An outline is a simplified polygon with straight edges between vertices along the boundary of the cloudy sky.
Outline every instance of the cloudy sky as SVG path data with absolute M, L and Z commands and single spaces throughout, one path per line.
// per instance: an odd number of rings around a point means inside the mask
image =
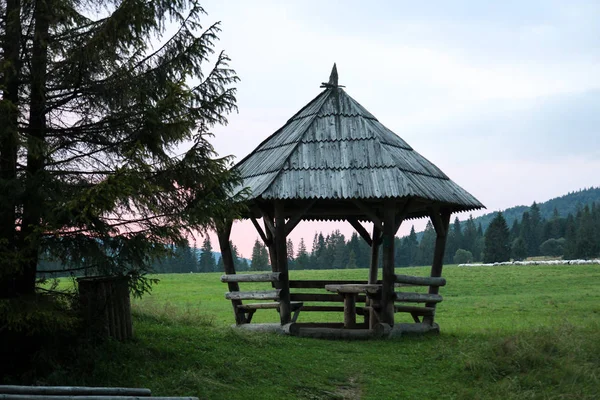
M 281 1 L 206 0 L 202 3 L 207 13 L 206 24 L 221 20 L 223 30 L 217 48 L 227 52 L 241 80 L 238 86 L 238 114 L 231 115 L 229 126 L 215 128 L 212 143 L 221 155 L 233 155 L 239 160 L 280 127 L 296 112 L 320 92 L 319 83 L 327 81 L 333 63 L 337 62 L 340 84 L 346 85 L 346 91 L 393 131 L 486 205 L 489 211 L 546 200 L 581 188 L 600 185 L 600 2 L 571 0 L 529 0 L 493 2 L 463 1 Z M 331 231 L 338 228 L 348 236 L 353 229 L 345 224 L 302 224 L 290 235 L 296 246 L 302 236 L 310 247 L 315 230 Z M 231 236 L 245 257 L 250 257 L 252 244 L 258 236 L 250 224 L 237 223 Z M 400 235 L 407 233 L 411 225 L 401 227 Z

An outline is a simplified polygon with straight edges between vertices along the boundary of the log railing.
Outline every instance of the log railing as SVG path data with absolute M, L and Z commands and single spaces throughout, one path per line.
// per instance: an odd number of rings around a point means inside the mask
M 225 283 L 234 282 L 276 282 L 280 281 L 281 273 L 278 272 L 274 273 L 252 274 L 239 274 L 221 275 L 221 282 Z
M 395 279 L 396 283 L 408 285 L 421 286 L 445 286 L 446 282 L 445 278 L 439 277 L 423 277 L 404 275 L 395 275 Z
M 141 388 L 101 387 L 89 387 L 49 386 L 28 386 L 0 385 L 0 399 L 11 400 L 88 400 L 92 399 L 97 400 L 139 400 L 143 399 L 156 400 L 198 400 L 198 397 L 152 397 L 150 389 Z
M 395 301 L 402 303 L 424 303 L 424 306 L 418 306 L 402 304 L 394 304 L 395 312 L 409 313 L 412 317 L 415 323 L 420 324 L 422 321 L 421 317 L 433 318 L 435 314 L 436 304 L 442 301 L 442 296 L 437 294 L 402 292 L 395 292 Z M 422 277 L 396 274 L 395 279 L 398 286 L 428 286 L 431 288 L 438 288 L 446 285 L 446 280 L 441 277 Z

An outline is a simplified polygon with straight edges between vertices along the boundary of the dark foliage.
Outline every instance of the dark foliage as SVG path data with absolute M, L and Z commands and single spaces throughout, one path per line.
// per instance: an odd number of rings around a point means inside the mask
M 493 219 L 485 233 L 484 262 L 489 263 L 509 261 L 511 254 L 510 241 L 509 243 L 510 236 L 510 232 L 502 213 L 500 211 L 494 219 Z
M 129 273 L 135 286 L 156 260 L 172 255 L 173 250 L 186 252 L 186 238 L 191 230 L 203 230 L 212 225 L 213 216 L 237 215 L 226 194 L 237 183 L 229 168 L 229 158 L 218 158 L 208 140 L 212 126 L 226 123 L 226 115 L 236 109 L 234 83 L 238 80 L 224 53 L 215 53 L 219 23 L 205 28 L 200 24 L 204 11 L 196 2 L 178 1 L 125 1 L 119 2 L 59 0 L 9 1 L 0 8 L 0 207 L 0 298 L 34 294 L 38 265 L 52 265 L 64 272 L 113 275 Z M 178 28 L 172 36 L 167 36 L 167 22 Z M 147 287 L 147 282 L 140 282 L 138 289 Z

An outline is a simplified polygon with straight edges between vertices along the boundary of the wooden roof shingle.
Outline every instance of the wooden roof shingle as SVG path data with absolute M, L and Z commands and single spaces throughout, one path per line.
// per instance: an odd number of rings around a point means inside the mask
M 328 199 L 332 200 L 400 198 L 411 197 L 454 205 L 457 211 L 483 208 L 482 204 L 474 197 L 451 180 L 437 167 L 409 146 L 404 140 L 380 123 L 374 116 L 351 97 L 337 83 L 337 71 L 334 65 L 331 79 L 322 92 L 235 166 L 240 172 L 244 182 L 240 188 L 247 187 L 251 190 L 250 199 Z

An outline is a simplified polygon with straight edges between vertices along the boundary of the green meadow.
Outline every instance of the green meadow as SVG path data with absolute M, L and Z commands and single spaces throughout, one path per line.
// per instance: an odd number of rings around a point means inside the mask
M 331 341 L 283 336 L 275 334 L 253 334 L 232 329 L 233 315 L 230 302 L 223 299 L 228 287 L 219 281 L 219 274 L 201 274 L 161 275 L 151 294 L 133 302 L 135 339 L 128 343 L 109 342 L 98 347 L 91 347 L 69 367 L 59 366 L 43 380 L 47 384 L 149 387 L 155 395 L 191 395 L 207 399 L 600 399 L 600 265 L 579 266 L 553 266 L 445 267 L 444 275 L 449 283 L 439 291 L 445 299 L 438 306 L 436 318 L 441 330 L 439 335 L 363 341 Z M 331 270 L 327 271 L 291 271 L 291 279 L 366 279 L 367 270 Z M 342 313 L 301 313 L 298 321 L 342 321 Z M 275 310 L 257 310 L 255 322 L 277 322 L 279 317 Z M 397 270 L 403 274 L 426 275 L 430 268 L 419 267 Z M 243 290 L 267 288 L 267 284 L 240 284 Z M 397 314 L 397 320 L 409 322 L 411 317 Z

